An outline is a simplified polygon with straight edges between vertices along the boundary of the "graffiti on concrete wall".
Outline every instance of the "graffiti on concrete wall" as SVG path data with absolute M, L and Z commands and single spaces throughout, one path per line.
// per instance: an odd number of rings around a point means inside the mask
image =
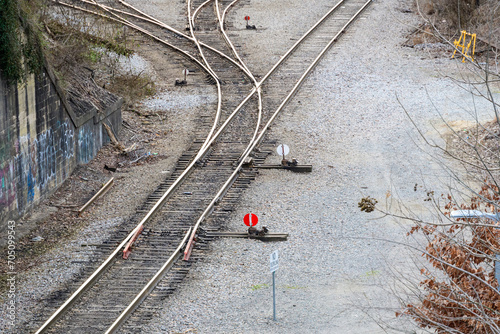
M 69 174 L 71 165 L 68 161 L 75 157 L 75 135 L 73 125 L 68 120 L 38 134 L 36 138 L 31 139 L 29 135 L 20 136 L 14 145 L 16 155 L 5 162 L 0 161 L 0 205 L 13 209 L 17 208 L 20 212 L 27 205 L 38 199 L 41 193 L 54 184 L 63 181 L 63 176 L 57 176 L 64 172 Z
M 15 201 L 16 197 L 15 182 L 13 182 L 15 173 L 13 160 L 9 162 L 0 169 L 0 205 L 8 207 Z
M 93 158 L 94 154 L 94 139 L 91 132 L 88 131 L 84 128 L 80 128 L 78 136 L 78 142 L 79 152 L 78 161 L 84 163 L 88 163 Z
M 63 154 L 65 159 L 71 159 L 74 157 L 75 151 L 74 132 L 73 128 L 69 122 L 70 121 L 65 121 L 67 122 L 62 123 L 60 127 L 61 138 L 59 151 Z
M 32 173 L 31 165 L 30 164 L 27 179 L 27 202 L 29 203 L 33 202 L 35 195 L 35 187 L 36 183 Z
M 116 101 L 114 97 L 109 99 L 118 108 L 112 111 L 104 108 L 105 114 L 98 114 L 99 118 L 91 117 L 78 117 L 84 113 L 94 113 L 93 109 L 89 111 L 78 108 L 78 112 L 65 109 L 68 103 L 63 103 L 50 73 L 44 71 L 40 76 L 30 76 L 28 85 L 20 86 L 9 85 L 0 77 L 0 228 L 5 218 L 16 217 L 27 212 L 42 198 L 46 197 L 62 183 L 79 163 L 88 163 L 102 146 L 105 135 L 102 130 L 101 117 L 108 118 L 111 123 L 121 124 L 120 100 Z
M 38 179 L 40 188 L 45 188 L 51 180 L 55 179 L 56 175 L 56 145 L 53 130 L 49 128 L 48 130 L 38 135 L 37 141 L 37 149 L 38 153 L 37 157 L 38 169 Z
M 32 203 L 35 198 L 36 175 L 37 171 L 36 167 L 37 163 L 36 152 L 36 139 L 32 141 L 29 134 L 19 138 L 15 146 L 17 155 L 13 158 L 14 162 L 15 170 L 19 176 L 17 179 L 13 180 L 14 186 L 16 190 L 22 190 L 23 190 L 26 195 L 28 203 Z M 20 193 L 17 191 L 17 195 Z

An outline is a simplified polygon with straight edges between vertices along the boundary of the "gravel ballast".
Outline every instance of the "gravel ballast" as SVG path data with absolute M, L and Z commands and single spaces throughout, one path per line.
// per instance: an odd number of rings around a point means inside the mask
M 269 137 L 291 146 L 290 156 L 314 167 L 311 174 L 298 174 L 277 170 L 262 170 L 254 184 L 244 193 L 240 204 L 227 227 L 227 231 L 244 231 L 243 216 L 251 211 L 259 216 L 259 226 L 265 225 L 273 232 L 289 233 L 289 241 L 273 243 L 236 239 L 218 239 L 212 243 L 206 257 L 194 265 L 185 281 L 164 304 L 164 309 L 144 328 L 143 333 L 384 333 L 387 326 L 419 331 L 403 319 L 394 318 L 399 303 L 390 291 L 397 282 L 394 271 L 408 272 L 409 255 L 404 247 L 380 240 L 405 241 L 406 226 L 387 218 L 372 220 L 381 214 L 361 212 L 357 206 L 361 198 L 368 195 L 377 199 L 382 207 L 396 196 L 420 214 L 425 212 L 425 191 L 432 189 L 438 193 L 447 189 L 442 182 L 446 175 L 432 159 L 415 145 L 419 136 L 403 111 L 403 105 L 426 135 L 440 143 L 432 126 L 444 131 L 437 110 L 449 121 L 472 120 L 465 108 L 471 100 L 470 95 L 456 86 L 447 76 L 455 76 L 464 68 L 460 60 L 449 60 L 449 52 L 440 52 L 433 47 L 402 48 L 406 36 L 420 21 L 415 14 L 401 11 L 412 8 L 412 1 L 376 0 L 327 54 L 272 127 Z M 29 321 L 42 305 L 40 301 L 70 282 L 79 270 L 79 263 L 92 255 L 92 249 L 82 248 L 81 244 L 98 244 L 126 219 L 173 167 L 178 156 L 189 146 L 196 117 L 212 110 L 216 101 L 213 86 L 174 88 L 173 80 L 184 67 L 169 66 L 160 53 L 145 55 L 157 79 L 158 95 L 135 106 L 141 110 L 166 112 L 167 118 L 153 124 L 170 135 L 149 149 L 167 157 L 152 166 L 147 164 L 119 174 L 117 186 L 87 214 L 88 224 L 69 241 L 44 256 L 40 265 L 20 275 L 17 287 L 18 323 Z M 327 0 L 287 1 L 288 6 L 277 0 L 242 1 L 228 13 L 228 32 L 252 72 L 263 76 L 287 49 L 333 5 Z M 179 29 L 184 28 L 184 2 L 159 0 L 131 2 Z M 272 291 L 268 257 L 274 249 L 280 251 L 280 267 L 276 274 L 277 286 L 277 322 L 272 320 Z M 18 333 L 6 321 L 7 310 L 4 297 L 0 327 L 1 332 Z M 243 18 L 247 14 L 258 31 L 245 30 Z M 281 158 L 275 153 L 266 162 L 275 165 Z M 479 120 L 489 120 L 490 115 L 480 114 Z M 478 111 L 483 110 L 481 102 L 476 100 Z M 168 76 L 159 71 L 168 66 Z
M 291 146 L 290 156 L 314 167 L 311 175 L 272 170 L 262 171 L 253 186 L 244 194 L 238 209 L 233 215 L 228 230 L 244 231 L 243 216 L 251 211 L 259 216 L 259 225 L 267 225 L 272 232 L 290 233 L 289 241 L 272 244 L 249 240 L 221 239 L 213 243 L 211 253 L 190 272 L 190 279 L 166 301 L 164 311 L 151 321 L 146 333 L 385 333 L 388 326 L 412 331 L 417 330 L 410 322 L 394 317 L 400 304 L 390 290 L 397 282 L 393 272 L 408 271 L 408 251 L 403 247 L 379 240 L 404 241 L 408 226 L 401 226 L 391 219 L 369 220 L 381 215 L 362 213 L 356 205 L 366 195 L 376 198 L 382 206 L 396 196 L 419 213 L 424 213 L 425 190 L 445 191 L 443 179 L 446 175 L 432 159 L 415 145 L 418 136 L 397 98 L 432 140 L 440 140 L 430 126 L 443 127 L 433 105 L 450 121 L 471 120 L 471 116 L 459 106 L 469 104 L 472 97 L 444 76 L 457 74 L 463 65 L 458 61 L 449 59 L 449 53 L 429 54 L 425 48 L 404 48 L 405 37 L 419 21 L 415 14 L 403 13 L 401 9 L 413 9 L 410 1 L 373 1 L 363 15 L 328 53 L 272 128 L 269 137 Z M 228 17 L 237 31 L 233 39 L 253 73 L 264 75 L 279 58 L 332 4 L 328 1 L 292 1 L 285 9 L 281 1 L 255 1 L 237 5 Z M 268 257 L 274 249 L 280 251 L 280 267 L 277 273 L 277 323 L 272 320 L 272 283 Z M 248 14 L 259 30 L 246 32 L 241 18 Z M 267 163 L 279 163 L 280 157 L 270 156 Z M 479 120 L 488 120 L 491 115 L 482 114 Z
M 116 153 L 111 144 L 102 149 L 94 160 L 84 166 L 79 167 L 53 197 L 44 200 L 33 215 L 16 221 L 16 237 L 18 241 L 30 229 L 36 228 L 38 223 L 48 220 L 49 228 L 60 229 L 59 223 L 52 215 L 60 216 L 63 210 L 74 211 L 80 207 L 111 177 L 115 178 L 114 185 L 105 195 L 90 206 L 81 217 L 75 218 L 78 223 L 70 237 L 61 238 L 51 250 L 33 256 L 26 270 L 17 268 L 15 286 L 16 315 L 13 327 L 7 315 L 10 314 L 8 292 L 0 294 L 0 333 L 23 333 L 32 332 L 48 318 L 46 303 L 56 294 L 67 289 L 74 291 L 74 280 L 82 281 L 81 272 L 88 264 L 88 260 L 95 260 L 95 245 L 100 245 L 134 215 L 136 209 L 142 205 L 150 193 L 171 174 L 179 158 L 190 146 L 195 138 L 199 115 L 213 109 L 216 99 L 213 86 L 199 81 L 195 87 L 174 87 L 175 78 L 185 67 L 180 61 L 165 61 L 165 49 L 145 40 L 141 45 L 140 52 L 127 59 L 120 58 L 120 73 L 128 74 L 142 73 L 155 79 L 157 94 L 133 105 L 124 105 L 123 119 L 128 126 L 124 126 L 117 137 L 127 148 L 136 145 L 135 150 L 115 174 L 103 169 L 105 164 L 117 168 L 117 161 L 125 159 Z M 87 199 L 80 195 L 74 183 L 98 185 Z M 36 242 L 30 241 L 31 245 L 47 243 L 47 239 Z M 54 206 L 61 202 L 68 208 Z

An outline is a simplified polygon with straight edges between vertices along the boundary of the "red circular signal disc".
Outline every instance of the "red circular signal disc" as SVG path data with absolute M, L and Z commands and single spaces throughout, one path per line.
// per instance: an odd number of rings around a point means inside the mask
M 247 21 L 251 20 L 250 19 L 250 17 L 249 16 L 245 16 L 244 20 L 245 19 Z
M 258 217 L 254 214 L 252 213 L 250 213 L 245 215 L 243 220 L 245 225 L 248 226 L 253 226 L 257 225 L 258 221 Z

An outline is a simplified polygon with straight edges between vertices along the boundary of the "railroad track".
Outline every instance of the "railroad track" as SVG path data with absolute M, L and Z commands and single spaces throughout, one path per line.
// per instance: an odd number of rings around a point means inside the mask
M 268 128 L 297 91 L 309 73 L 331 46 L 367 6 L 369 2 L 350 0 L 341 0 L 285 54 L 277 64 L 258 82 L 239 57 L 224 29 L 224 16 L 237 1 L 203 0 L 188 0 L 187 20 L 190 34 L 177 31 L 132 7 L 123 1 L 100 3 L 96 1 L 81 0 L 70 3 L 57 2 L 58 4 L 103 17 L 128 26 L 181 54 L 191 62 L 196 71 L 205 72 L 209 81 L 217 86 L 218 98 L 217 109 L 211 118 L 206 117 L 198 131 L 199 138 L 179 160 L 175 170 L 148 198 L 132 219 L 117 233 L 99 248 L 101 254 L 111 254 L 81 285 L 73 287 L 63 298 L 54 298 L 52 305 L 58 308 L 35 333 L 112 333 L 121 328 L 125 332 L 140 332 L 141 324 L 156 311 L 155 301 L 163 299 L 171 293 L 187 274 L 190 264 L 200 256 L 210 240 L 203 232 L 218 230 L 236 203 L 241 190 L 247 187 L 257 174 L 255 168 L 243 168 L 244 162 L 251 154 L 256 164 L 261 163 L 271 151 L 273 144 L 261 144 Z M 129 260 L 120 257 L 124 247 L 135 235 L 139 235 Z M 139 308 L 139 304 L 149 295 L 146 303 Z

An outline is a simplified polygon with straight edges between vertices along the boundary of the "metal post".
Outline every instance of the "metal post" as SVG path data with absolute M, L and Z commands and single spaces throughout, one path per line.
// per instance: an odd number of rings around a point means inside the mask
M 275 290 L 275 273 L 273 270 L 272 274 L 273 284 L 273 320 L 276 321 L 276 307 Z

